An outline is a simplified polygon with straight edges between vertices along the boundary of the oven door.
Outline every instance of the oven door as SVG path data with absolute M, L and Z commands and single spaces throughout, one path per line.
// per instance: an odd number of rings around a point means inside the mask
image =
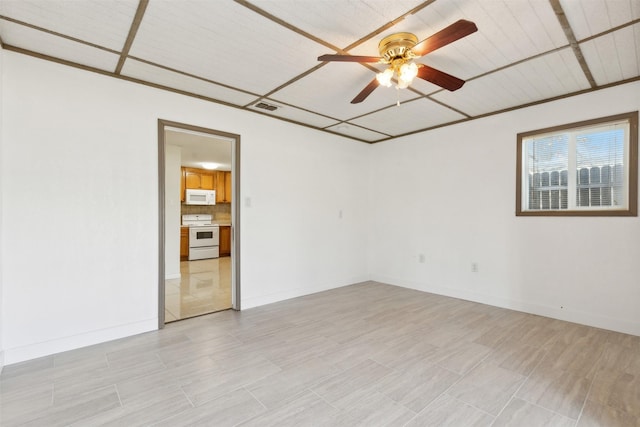
M 189 247 L 192 248 L 204 247 L 217 246 L 219 245 L 219 227 L 215 226 L 198 226 L 194 227 L 189 227 Z

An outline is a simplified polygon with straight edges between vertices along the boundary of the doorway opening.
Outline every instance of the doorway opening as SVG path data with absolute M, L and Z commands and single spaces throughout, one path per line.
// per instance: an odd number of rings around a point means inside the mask
M 159 232 L 158 316 L 159 328 L 170 322 L 226 309 L 240 310 L 240 247 L 239 243 L 240 227 L 239 195 L 240 159 L 240 135 L 159 119 L 158 124 Z

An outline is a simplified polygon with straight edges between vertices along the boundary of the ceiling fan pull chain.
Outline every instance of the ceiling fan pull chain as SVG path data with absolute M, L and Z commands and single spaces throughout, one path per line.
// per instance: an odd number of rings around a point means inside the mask
M 398 87 L 396 85 L 397 100 L 397 104 L 396 102 L 397 107 L 400 107 L 400 99 L 399 95 L 400 91 Z

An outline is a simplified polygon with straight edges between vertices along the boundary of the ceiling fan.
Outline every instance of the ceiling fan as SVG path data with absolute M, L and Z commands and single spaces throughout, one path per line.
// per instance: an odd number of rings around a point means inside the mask
M 413 34 L 404 32 L 392 34 L 382 39 L 378 47 L 380 56 L 357 56 L 337 54 L 326 54 L 318 57 L 318 61 L 335 61 L 386 64 L 390 66 L 375 77 L 351 102 L 353 104 L 360 103 L 380 85 L 390 87 L 394 74 L 397 79 L 397 88 L 407 88 L 415 76 L 451 91 L 459 89 L 465 82 L 458 78 L 423 64 L 413 62 L 414 58 L 420 57 L 477 31 L 477 27 L 472 21 L 460 20 L 418 43 L 417 37 Z

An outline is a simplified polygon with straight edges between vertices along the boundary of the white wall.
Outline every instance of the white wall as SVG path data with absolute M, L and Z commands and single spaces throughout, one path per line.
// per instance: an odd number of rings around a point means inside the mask
M 241 135 L 241 192 L 243 201 L 249 197 L 252 205 L 241 204 L 242 308 L 249 307 L 352 283 L 366 279 L 366 226 L 360 219 L 367 215 L 367 145 L 262 116 L 40 60 L 11 52 L 4 52 L 4 130 L 2 171 L 5 225 L 3 231 L 4 258 L 4 340 L 6 364 L 154 329 L 157 323 L 158 218 L 157 205 L 157 120 L 161 118 Z
M 3 78 L 0 157 L 2 246 L 0 292 L 1 343 L 7 364 L 153 329 L 157 323 L 157 225 L 157 122 L 159 118 L 241 135 L 242 309 L 373 278 L 386 282 L 608 328 L 640 335 L 639 287 L 640 225 L 638 218 L 515 218 L 515 136 L 518 132 L 639 109 L 640 82 L 419 134 L 371 146 L 238 110 L 4 51 L 0 68 Z M 548 256 L 548 248 L 560 248 L 568 257 Z M 492 158 L 487 171 L 477 160 Z M 470 262 L 478 262 L 480 271 L 472 274 Z M 418 254 L 424 254 L 426 263 L 418 263 Z
M 640 335 L 640 261 L 640 221 L 639 217 L 623 218 L 515 217 L 515 170 L 517 133 L 640 109 L 640 82 L 629 84 L 410 136 L 372 146 L 371 189 L 374 215 L 369 236 L 370 248 L 369 268 L 373 279 L 398 285 Z M 472 261 L 478 263 L 479 272 L 471 272 Z M 425 254 L 425 263 L 419 263 L 419 254 Z
M 180 269 L 180 231 L 181 219 L 180 215 L 181 209 L 180 191 L 181 187 L 181 146 L 165 145 L 165 265 L 165 279 L 169 279 L 180 278 L 181 274 Z
M 3 208 L 3 178 L 1 173 L 0 176 L 0 371 L 1 373 L 4 365 L 4 346 L 3 333 L 5 321 L 4 319 L 3 290 L 3 261 L 5 250 L 4 237 L 4 224 L 2 216 Z M 4 170 L 3 151 L 3 104 L 4 104 L 2 95 L 3 91 L 3 80 L 4 80 L 3 65 L 4 51 L 0 43 L 0 166 Z
M 367 204 L 368 144 L 330 138 L 323 134 L 317 135 L 302 127 L 292 127 L 280 122 L 270 123 L 272 137 L 277 139 L 277 146 L 259 143 L 259 135 L 252 139 L 253 143 L 248 147 L 247 132 L 242 134 L 242 170 L 241 185 L 242 231 L 242 282 L 258 285 L 242 287 L 242 309 L 301 295 L 308 289 L 320 290 L 367 280 L 366 266 Z M 252 264 L 252 268 L 245 268 L 248 259 Z

